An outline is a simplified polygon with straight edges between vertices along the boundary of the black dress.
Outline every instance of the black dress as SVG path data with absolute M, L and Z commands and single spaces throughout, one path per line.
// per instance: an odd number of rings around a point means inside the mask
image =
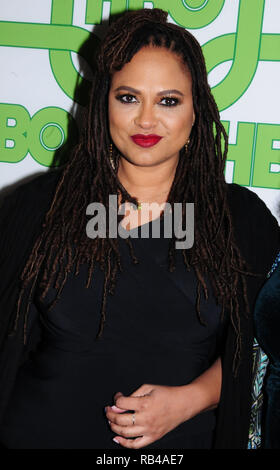
M 38 308 L 33 308 L 28 317 L 28 343 L 23 345 L 25 305 L 28 299 L 28 292 L 24 297 L 24 302 L 18 317 L 18 328 L 10 335 L 15 319 L 17 301 L 20 289 L 19 277 L 22 272 L 37 238 L 41 233 L 46 213 L 51 205 L 57 184 L 62 174 L 61 169 L 46 172 L 30 181 L 21 185 L 11 194 L 4 199 L 0 209 L 0 385 L 0 428 L 7 411 L 11 397 L 21 382 L 20 376 L 24 375 L 22 365 L 40 342 L 40 329 L 38 325 Z M 242 346 L 239 370 L 237 375 L 233 374 L 232 366 L 236 348 L 236 334 L 232 323 L 228 321 L 220 351 L 222 359 L 222 385 L 221 398 L 217 413 L 214 441 L 214 447 L 220 449 L 236 449 L 247 448 L 251 406 L 251 391 L 253 363 L 252 351 L 254 334 L 252 316 L 246 313 L 245 306 L 241 304 L 240 315 L 240 326 L 242 333 Z M 251 271 L 262 276 L 247 276 L 246 280 L 250 309 L 251 313 L 258 293 L 279 249 L 279 226 L 261 199 L 251 191 L 235 184 L 227 185 L 227 194 L 236 242 Z M 178 285 L 177 294 L 186 292 L 183 297 L 186 308 L 193 312 L 193 301 L 187 302 L 186 283 L 181 280 L 179 271 L 172 273 L 174 287 Z M 79 283 L 84 294 L 85 290 L 83 283 L 76 278 L 75 282 Z M 25 401 L 26 416 L 31 414 Z M 78 314 L 75 318 L 80 318 L 82 312 L 78 305 Z M 41 385 L 50 388 L 45 378 Z M 110 318 L 108 313 L 104 334 Z M 6 428 L 5 440 L 9 439 Z M 206 412 L 199 417 L 205 419 Z M 68 396 L 69 388 L 63 399 Z M 207 310 L 202 316 L 207 317 Z M 64 353 L 65 362 L 68 354 Z M 4 440 L 4 433 L 2 428 L 2 436 Z M 187 374 L 187 365 L 184 365 Z
M 121 448 L 111 440 L 114 436 L 109 427 L 104 412 L 104 406 L 113 404 L 113 395 L 120 390 L 125 395 L 129 395 L 143 384 L 182 385 L 187 384 L 206 370 L 216 357 L 219 322 L 219 310 L 212 296 L 201 304 L 201 315 L 207 326 L 200 324 L 195 310 L 196 290 L 196 278 L 193 271 L 188 272 L 183 264 L 181 250 L 176 250 L 176 270 L 171 274 L 167 268 L 168 239 L 162 237 L 158 239 L 148 238 L 136 238 L 132 241 L 139 264 L 133 264 L 125 240 L 120 239 L 120 247 L 123 265 L 123 270 L 118 276 L 115 293 L 108 298 L 106 321 L 102 337 L 96 340 L 100 319 L 100 306 L 103 283 L 103 273 L 97 266 L 90 287 L 85 289 L 87 267 L 83 265 L 78 276 L 71 274 L 64 288 L 61 298 L 52 310 L 46 311 L 46 303 L 53 298 L 54 290 L 49 290 L 46 301 L 41 302 L 37 299 L 31 307 L 39 313 L 43 336 L 39 349 L 20 369 L 11 399 L 1 428 L 0 441 L 9 448 L 87 448 L 116 449 Z M 148 448 L 159 448 L 210 448 L 215 424 L 215 411 L 207 411 L 182 424 Z

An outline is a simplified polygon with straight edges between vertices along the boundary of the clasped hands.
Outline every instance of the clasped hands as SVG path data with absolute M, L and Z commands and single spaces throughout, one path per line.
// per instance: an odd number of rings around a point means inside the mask
M 119 392 L 114 396 L 115 406 L 106 406 L 105 411 L 111 430 L 116 433 L 114 441 L 127 448 L 131 448 L 138 449 L 148 445 L 159 439 L 187 419 L 191 418 L 191 411 L 187 412 L 185 408 L 183 414 L 182 391 L 182 387 L 178 386 L 167 386 L 144 384 L 129 396 L 125 396 Z

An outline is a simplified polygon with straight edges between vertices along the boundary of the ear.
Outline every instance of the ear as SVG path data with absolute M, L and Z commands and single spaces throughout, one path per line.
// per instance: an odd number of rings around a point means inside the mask
M 195 114 L 193 110 L 193 114 L 192 127 L 194 125 L 195 121 Z

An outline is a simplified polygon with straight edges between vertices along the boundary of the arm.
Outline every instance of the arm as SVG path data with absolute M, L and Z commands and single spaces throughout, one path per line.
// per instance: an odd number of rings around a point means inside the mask
M 16 309 L 20 287 L 19 277 L 23 269 L 37 237 L 40 232 L 44 216 L 50 203 L 51 197 L 58 173 L 54 172 L 42 175 L 20 186 L 10 194 L 6 196 L 1 203 L 0 212 L 0 313 L 0 348 L 1 352 L 0 359 L 0 421 L 11 395 L 17 373 L 21 364 L 25 359 L 23 344 L 23 337 L 24 309 L 21 309 L 17 330 L 15 334 L 9 335 L 15 324 Z M 27 325 L 31 325 L 29 320 Z
M 216 407 L 219 401 L 221 386 L 221 362 L 218 358 L 210 368 L 189 384 L 181 386 L 163 386 L 147 384 L 143 385 L 127 398 L 120 393 L 116 394 L 115 399 L 115 406 L 111 407 L 106 407 L 106 415 L 108 419 L 112 430 L 118 435 L 113 439 L 124 447 L 133 448 L 140 448 L 146 446 L 159 439 L 182 423 L 205 411 Z M 134 413 L 123 413 L 126 411 L 134 411 Z M 126 438 L 136 437 L 136 439 L 128 439 Z
M 234 376 L 232 372 L 232 365 L 235 352 L 236 337 L 234 327 L 230 324 L 227 330 L 223 352 L 223 385 L 216 423 L 214 448 L 221 449 L 246 449 L 248 444 L 248 438 L 250 422 L 252 381 L 253 355 L 252 349 L 254 333 L 252 318 L 253 308 L 257 294 L 264 281 L 266 274 L 269 270 L 279 248 L 279 229 L 277 221 L 271 214 L 263 201 L 252 191 L 231 183 L 228 187 L 228 197 L 232 220 L 235 239 L 243 257 L 248 264 L 248 271 L 262 276 L 247 276 L 246 280 L 248 297 L 250 309 L 249 317 L 242 307 L 240 313 L 240 327 L 242 334 L 242 346 L 238 376 Z
M 181 387 L 182 399 L 184 394 L 184 401 L 189 403 L 185 403 L 186 415 L 189 411 L 190 415 L 184 421 L 200 413 L 217 407 L 220 399 L 222 376 L 221 360 L 219 357 L 209 369 L 188 385 L 186 385 Z

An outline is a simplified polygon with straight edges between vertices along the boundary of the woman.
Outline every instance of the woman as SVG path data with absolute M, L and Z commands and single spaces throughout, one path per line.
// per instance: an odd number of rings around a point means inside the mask
M 279 253 L 268 275 L 268 279 L 257 298 L 254 315 L 257 337 L 261 346 L 269 357 L 269 364 L 265 380 L 265 389 L 267 397 L 267 405 L 265 409 L 264 430 L 264 438 L 262 444 L 264 448 L 271 449 L 280 449 L 280 414 L 279 407 L 280 387 L 279 345 L 278 336 L 279 315 L 280 307 L 280 253 Z
M 200 46 L 190 33 L 179 27 L 166 22 L 167 13 L 154 9 L 128 13 L 112 24 L 99 52 L 84 133 L 66 167 L 38 179 L 31 185 L 22 188 L 4 205 L 2 219 L 6 228 L 2 244 L 3 265 L 9 276 L 2 289 L 3 330 L 1 373 L 5 381 L 1 398 L 2 420 L 1 439 L 6 447 L 17 448 L 116 448 L 120 446 L 131 448 L 208 448 L 212 447 L 238 448 L 247 446 L 250 406 L 250 372 L 252 368 L 252 332 L 250 312 L 263 275 L 273 258 L 278 241 L 278 225 L 264 205 L 253 193 L 234 185 L 227 186 L 224 179 L 227 139 L 207 81 L 205 65 Z M 163 223 L 166 204 L 183 203 L 183 221 L 187 202 L 195 203 L 194 246 L 190 249 L 176 249 L 178 241 L 172 231 L 171 238 L 165 238 Z M 105 209 L 105 236 L 93 237 L 86 213 L 93 215 L 88 207 L 90 203 L 101 203 Z M 110 237 L 110 198 L 117 194 L 119 206 L 124 203 L 121 236 Z M 137 238 L 139 224 L 152 232 L 152 219 L 159 222 L 160 238 Z M 19 201 L 32 206 L 32 217 L 20 212 L 12 222 L 9 215 Z M 259 253 L 264 243 L 264 225 L 272 242 Z M 217 421 L 214 409 L 219 401 L 221 387 L 221 362 L 222 357 L 222 393 Z M 15 272 L 21 272 L 21 289 L 18 297 Z M 156 210 L 151 213 L 144 203 L 156 203 Z M 19 241 L 14 239 L 20 228 L 22 235 Z M 7 254 L 9 250 L 14 252 L 12 262 Z M 249 271 L 261 275 L 251 277 Z

